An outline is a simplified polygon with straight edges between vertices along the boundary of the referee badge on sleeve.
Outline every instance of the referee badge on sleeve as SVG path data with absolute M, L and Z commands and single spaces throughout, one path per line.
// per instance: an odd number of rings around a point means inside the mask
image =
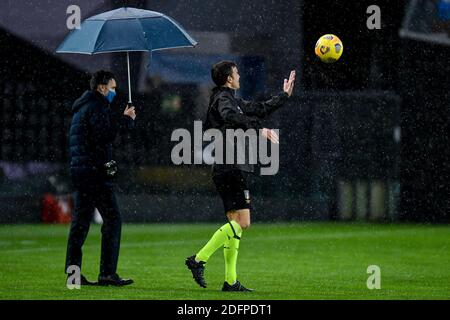
M 246 203 L 250 203 L 250 195 L 249 190 L 244 190 L 244 194 Z

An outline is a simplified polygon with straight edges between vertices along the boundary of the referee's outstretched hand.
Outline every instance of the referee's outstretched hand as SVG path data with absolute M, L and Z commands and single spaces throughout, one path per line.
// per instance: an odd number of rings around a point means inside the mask
M 284 81 L 283 90 L 288 94 L 289 98 L 292 94 L 295 82 L 296 72 L 295 70 L 292 70 L 290 74 L 290 75 L 289 79 L 284 79 Z

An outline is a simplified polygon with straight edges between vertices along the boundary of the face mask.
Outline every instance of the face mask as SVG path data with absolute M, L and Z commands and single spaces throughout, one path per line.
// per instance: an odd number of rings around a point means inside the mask
M 111 89 L 110 89 L 106 97 L 106 99 L 110 102 L 108 103 L 112 103 L 113 100 L 116 95 L 116 92 Z

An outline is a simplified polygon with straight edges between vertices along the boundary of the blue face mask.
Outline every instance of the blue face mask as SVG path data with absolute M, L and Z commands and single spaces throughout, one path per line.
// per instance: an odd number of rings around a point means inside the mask
M 113 100 L 116 95 L 116 92 L 110 89 L 106 97 L 106 99 L 110 102 L 108 103 L 112 103 Z

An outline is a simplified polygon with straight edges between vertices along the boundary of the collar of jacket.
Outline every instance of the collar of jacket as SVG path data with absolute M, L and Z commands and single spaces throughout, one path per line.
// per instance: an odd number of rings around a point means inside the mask
M 232 94 L 234 96 L 235 96 L 236 90 L 223 86 L 221 87 L 217 87 L 213 89 L 217 92 L 219 91 L 222 92 L 228 92 Z
M 110 103 L 109 102 L 105 96 L 98 91 L 96 90 L 92 90 L 92 91 L 94 95 L 100 102 L 106 106 L 109 106 Z

